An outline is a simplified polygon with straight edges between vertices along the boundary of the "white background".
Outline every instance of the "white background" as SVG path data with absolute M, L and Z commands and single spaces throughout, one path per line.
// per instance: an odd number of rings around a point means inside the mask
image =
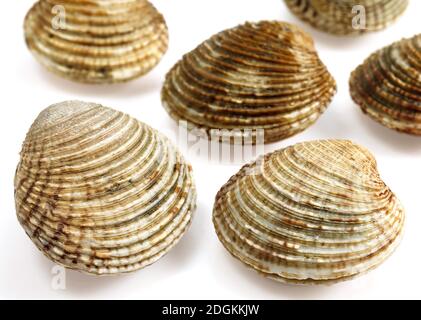
M 421 189 L 421 138 L 404 135 L 382 127 L 365 116 L 351 101 L 348 91 L 348 79 L 350 72 L 372 52 L 403 37 L 409 37 L 421 31 L 421 1 L 412 0 L 406 13 L 392 26 L 384 31 L 356 38 L 335 37 L 317 31 L 291 15 L 281 0 L 158 0 L 153 1 L 166 18 L 170 33 L 170 47 L 161 64 L 145 77 L 127 84 L 108 86 L 93 86 L 72 83 L 50 74 L 37 63 L 25 47 L 23 35 L 23 19 L 34 0 L 9 1 L 0 13 L 1 50 L 0 69 L 0 206 L 0 298 L 111 299 L 133 298 L 139 299 L 316 299 L 421 298 Z M 348 138 L 369 148 L 376 156 L 382 177 L 403 202 L 407 212 L 406 235 L 396 253 L 377 269 L 358 279 L 328 287 L 303 287 L 287 286 L 264 278 L 246 268 L 230 256 L 218 241 L 213 229 L 211 218 L 214 196 L 219 189 L 241 166 L 209 164 L 204 157 L 197 156 L 188 157 L 193 166 L 198 190 L 198 207 L 192 227 L 175 249 L 154 265 L 129 275 L 115 277 L 97 278 L 72 271 L 67 271 L 67 290 L 57 291 L 52 289 L 52 264 L 35 248 L 18 223 L 15 215 L 13 181 L 21 144 L 30 125 L 40 111 L 51 104 L 70 99 L 76 99 L 97 102 L 128 113 L 162 131 L 176 142 L 177 136 L 176 125 L 166 114 L 160 103 L 160 90 L 166 71 L 184 54 L 215 33 L 246 21 L 256 21 L 265 19 L 277 19 L 296 23 L 313 35 L 321 57 L 337 81 L 338 93 L 327 111 L 316 124 L 303 133 L 282 142 L 266 146 L 267 151 L 283 147 L 301 141 L 323 138 Z

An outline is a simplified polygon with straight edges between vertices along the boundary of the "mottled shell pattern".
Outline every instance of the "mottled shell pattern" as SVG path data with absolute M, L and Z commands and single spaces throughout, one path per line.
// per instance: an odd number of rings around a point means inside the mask
M 361 107 L 362 111 L 378 122 L 389 128 L 402 132 L 415 135 L 421 135 L 421 33 L 412 38 L 399 41 L 378 51 L 373 54 L 351 74 L 350 81 L 350 90 L 353 100 Z
M 191 174 L 191 168 L 167 138 L 147 125 L 123 113 L 100 105 L 75 101 L 70 101 L 54 105 L 44 110 L 38 117 L 29 131 L 23 146 L 15 180 L 15 197 L 18 220 L 34 243 L 48 258 L 61 265 L 91 274 L 102 275 L 131 272 L 152 264 L 169 251 L 180 239 L 189 227 L 195 207 L 196 193 Z
M 339 35 L 353 35 L 376 31 L 386 28 L 404 13 L 408 5 L 408 0 L 285 0 L 286 4 L 293 13 L 306 22 L 316 28 L 329 33 Z
M 235 257 L 250 267 L 268 277 L 278 281 L 295 284 L 329 284 L 349 279 L 373 269 L 388 257 L 396 247 L 401 236 L 404 222 L 404 212 L 399 201 L 379 176 L 375 159 L 366 149 L 346 140 L 323 140 L 302 143 L 280 150 L 268 155 L 256 162 L 244 167 L 223 186 L 217 195 L 214 208 L 213 219 L 218 237 L 227 250 Z
M 32 8 L 27 15 L 25 21 L 25 36 L 27 44 L 30 50 L 41 64 L 54 73 L 74 81 L 95 84 L 124 82 L 144 75 L 157 65 L 168 47 L 168 31 L 163 17 L 149 1 L 145 0 L 40 0 Z
M 284 22 L 270 21 L 263 21 L 256 23 L 248 23 L 220 32 L 204 42 L 191 52 L 185 55 L 167 74 L 162 93 L 163 106 L 176 121 L 186 121 L 189 129 L 205 129 L 210 137 L 215 136 L 222 130 L 240 130 L 244 139 L 255 140 L 259 129 L 264 130 L 265 142 L 277 141 L 301 132 L 314 123 L 325 110 L 336 91 L 336 83 L 318 56 L 312 38 L 296 26 Z

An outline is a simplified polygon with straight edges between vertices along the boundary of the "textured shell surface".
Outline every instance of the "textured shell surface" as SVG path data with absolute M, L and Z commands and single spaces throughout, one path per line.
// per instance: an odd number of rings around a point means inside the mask
M 401 16 L 407 8 L 409 0 L 285 0 L 286 4 L 293 13 L 306 22 L 316 28 L 329 33 L 339 35 L 355 35 L 380 30 L 386 28 Z
M 314 123 L 325 110 L 336 92 L 336 83 L 318 56 L 312 38 L 298 27 L 284 22 L 270 21 L 261 21 L 257 23 L 247 23 L 221 32 L 211 37 L 181 59 L 168 73 L 162 91 L 162 100 L 164 106 L 173 119 L 186 123 L 189 129 L 207 130 L 208 137 L 213 137 L 225 131 L 240 131 L 239 137 L 255 142 L 258 132 L 264 130 L 264 142 L 271 142 L 281 140 L 301 132 Z
M 41 64 L 54 73 L 73 81 L 98 84 L 124 82 L 144 75 L 157 65 L 168 48 L 168 30 L 163 17 L 149 1 L 144 0 L 40 0 L 34 4 L 26 17 L 24 27 L 27 46 Z
M 49 259 L 63 266 L 96 275 L 104 275 L 131 272 L 152 264 L 169 251 L 180 239 L 189 227 L 196 204 L 196 193 L 190 166 L 184 160 L 182 156 L 165 136 L 143 123 L 121 112 L 96 104 L 77 101 L 68 101 L 48 107 L 37 118 L 28 133 L 21 152 L 21 160 L 16 171 L 15 184 L 15 194 L 17 217 L 27 234 L 35 244 Z
M 413 37 L 396 42 L 374 53 L 361 65 L 356 70 L 352 72 L 350 79 L 350 90 L 353 100 L 361 107 L 362 111 L 378 122 L 389 128 L 402 132 L 415 135 L 421 135 L 421 33 Z
M 222 187 L 216 197 L 213 214 L 213 221 L 218 237 L 226 249 L 236 258 L 267 277 L 281 282 L 295 284 L 330 284 L 353 278 L 374 268 L 386 259 L 397 246 L 401 237 L 404 223 L 404 210 L 396 197 L 380 178 L 375 160 L 368 150 L 347 140 L 322 140 L 301 143 L 274 152 L 251 164 L 245 166 Z

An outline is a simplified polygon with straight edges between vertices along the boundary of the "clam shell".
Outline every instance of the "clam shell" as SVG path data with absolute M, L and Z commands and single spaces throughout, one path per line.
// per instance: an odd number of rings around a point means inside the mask
M 124 82 L 144 75 L 156 66 L 168 48 L 168 31 L 163 17 L 148 0 L 89 0 L 85 1 L 71 0 L 39 0 L 32 8 L 26 16 L 24 28 L 27 46 L 41 64 L 54 73 L 74 81 L 94 84 Z
M 189 227 L 195 207 L 196 192 L 191 173 L 191 168 L 167 138 L 147 125 L 125 114 L 97 104 L 74 101 L 69 101 L 50 106 L 38 116 L 28 133 L 21 152 L 21 160 L 18 166 L 15 179 L 15 200 L 18 220 L 37 247 L 51 260 L 66 267 L 97 275 L 102 275 L 131 272 L 152 264 L 169 251 L 180 239 Z
M 351 74 L 350 81 L 350 90 L 353 100 L 361 107 L 362 111 L 368 115 L 373 119 L 387 127 L 406 133 L 416 135 L 421 135 L 421 33 L 412 38 L 399 41 L 378 51 L 373 54 Z
M 376 31 L 386 28 L 396 20 L 406 9 L 408 5 L 408 0 L 315 0 L 285 0 L 286 4 L 293 13 L 306 22 L 316 28 L 329 33 L 339 35 L 353 35 Z M 365 28 L 356 28 L 354 25 L 354 18 L 358 18 L 359 11 L 352 11 L 357 6 L 363 6 L 365 9 Z
M 349 279 L 373 269 L 388 257 L 396 247 L 401 236 L 404 222 L 404 211 L 399 201 L 379 176 L 374 158 L 366 149 L 347 140 L 323 140 L 302 143 L 277 151 L 256 162 L 244 167 L 223 186 L 217 195 L 213 213 L 213 221 L 218 237 L 227 250 L 237 259 L 266 276 L 278 281 L 295 284 L 329 284 Z
M 318 56 L 312 38 L 296 26 L 284 22 L 262 21 L 257 23 L 247 23 L 221 32 L 211 37 L 185 56 L 168 72 L 162 91 L 163 105 L 171 116 L 177 121 L 183 120 L 187 122 L 189 129 L 207 130 L 209 138 L 222 130 L 240 130 L 243 138 L 255 140 L 259 129 L 264 131 L 265 142 L 277 141 L 301 132 L 315 122 L 324 111 L 336 92 L 336 83 Z

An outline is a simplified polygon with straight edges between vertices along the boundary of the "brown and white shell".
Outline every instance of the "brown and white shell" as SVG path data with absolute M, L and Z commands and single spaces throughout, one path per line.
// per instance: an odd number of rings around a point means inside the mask
M 285 0 L 286 4 L 293 13 L 306 22 L 316 28 L 329 33 L 339 35 L 354 35 L 381 30 L 387 27 L 398 19 L 404 12 L 408 5 L 409 0 Z
M 299 133 L 314 123 L 325 110 L 336 92 L 336 83 L 318 56 L 312 38 L 298 27 L 284 22 L 272 21 L 262 21 L 257 23 L 247 23 L 221 32 L 211 37 L 185 56 L 168 72 L 162 91 L 162 102 L 170 116 L 176 120 L 186 122 L 189 129 L 206 130 L 209 137 L 215 136 L 224 131 L 241 131 L 241 137 L 255 141 L 258 130 L 264 130 L 264 142 L 277 141 Z
M 191 174 L 191 168 L 167 138 L 147 125 L 123 113 L 97 104 L 74 101 L 68 101 L 48 107 L 37 118 L 28 133 L 22 149 L 20 162 L 15 176 L 15 194 L 17 217 L 27 234 L 35 244 L 49 259 L 63 266 L 96 275 L 104 275 L 131 272 L 152 264 L 174 247 L 189 227 L 195 207 L 196 193 Z
M 28 47 L 40 63 L 54 73 L 73 81 L 98 84 L 124 82 L 144 75 L 156 66 L 168 48 L 168 31 L 163 17 L 148 0 L 39 0 L 28 13 L 25 20 L 25 36 Z
M 281 282 L 296 284 L 329 284 L 353 278 L 378 266 L 394 251 L 401 237 L 404 221 L 404 211 L 398 199 L 380 178 L 375 159 L 366 149 L 347 140 L 323 140 L 296 144 L 268 155 L 254 163 L 245 166 L 223 186 L 217 195 L 213 215 L 213 221 L 218 237 L 227 250 L 236 258 L 265 276 Z
M 373 54 L 351 74 L 350 81 L 350 90 L 353 100 L 361 107 L 362 111 L 376 121 L 389 128 L 402 132 L 415 135 L 421 135 L 421 33 L 409 39 L 404 39 L 382 49 Z

